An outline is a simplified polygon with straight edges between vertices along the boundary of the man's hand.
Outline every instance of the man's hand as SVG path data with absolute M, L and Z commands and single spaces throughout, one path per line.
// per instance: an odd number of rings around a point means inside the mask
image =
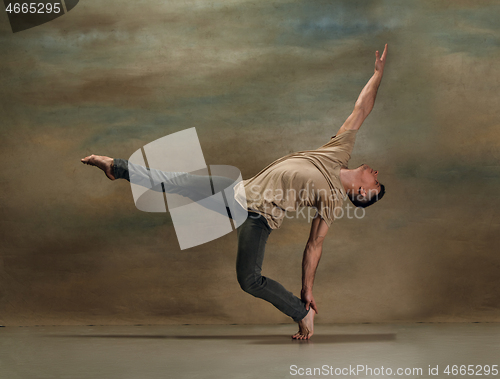
M 315 301 L 315 300 L 313 296 L 312 291 L 301 290 L 301 298 L 304 303 L 305 303 L 306 309 L 307 310 L 309 310 L 310 306 L 316 313 L 317 315 L 318 311 Z
M 354 110 L 341 127 L 337 133 L 337 135 L 349 130 L 359 130 L 362 124 L 373 108 L 378 89 L 382 78 L 388 49 L 388 45 L 386 44 L 381 58 L 378 51 L 376 51 L 376 57 L 374 74 L 370 79 L 361 92 L 355 104 Z
M 378 51 L 376 51 L 375 72 L 378 72 L 383 73 L 384 68 L 385 64 L 388 47 L 388 46 L 386 43 L 385 46 L 383 53 L 381 58 Z

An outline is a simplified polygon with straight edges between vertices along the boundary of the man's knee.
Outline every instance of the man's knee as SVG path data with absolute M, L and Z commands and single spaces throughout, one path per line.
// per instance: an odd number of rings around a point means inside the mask
M 250 294 L 255 295 L 264 287 L 265 278 L 260 275 L 254 273 L 250 274 L 242 274 L 238 273 L 237 277 L 238 281 L 242 290 Z

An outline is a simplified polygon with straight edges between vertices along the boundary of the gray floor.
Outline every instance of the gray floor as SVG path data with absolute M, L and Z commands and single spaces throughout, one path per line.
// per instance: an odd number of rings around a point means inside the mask
M 196 325 L 174 326 L 98 326 L 10 327 L 0 328 L 0 379 L 35 378 L 109 378 L 130 379 L 167 378 L 237 378 L 350 377 L 355 378 L 388 376 L 392 372 L 392 376 L 405 378 L 454 377 L 500 377 L 499 373 L 486 375 L 488 369 L 500 364 L 500 324 L 414 324 L 318 325 L 311 341 L 294 341 L 289 337 L 295 330 L 295 325 L 271 326 L 204 326 Z M 461 368 L 471 374 L 446 375 L 445 370 L 448 365 L 451 371 L 454 364 L 459 371 L 461 365 L 475 365 Z M 438 375 L 429 375 L 429 367 L 438 369 Z M 366 368 L 373 370 L 367 375 Z

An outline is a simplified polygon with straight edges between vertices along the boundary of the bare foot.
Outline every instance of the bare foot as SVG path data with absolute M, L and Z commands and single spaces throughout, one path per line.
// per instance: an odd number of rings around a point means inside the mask
M 298 322 L 299 326 L 299 331 L 291 337 L 294 339 L 308 339 L 313 335 L 314 319 L 315 313 L 314 309 L 310 308 L 308 313 L 303 319 Z
M 81 162 L 88 165 L 95 166 L 103 170 L 106 175 L 111 181 L 116 179 L 113 174 L 113 158 L 105 156 L 91 155 L 81 159 Z

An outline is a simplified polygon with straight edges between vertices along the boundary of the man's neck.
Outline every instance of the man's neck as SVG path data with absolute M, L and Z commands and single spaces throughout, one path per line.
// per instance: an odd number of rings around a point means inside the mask
M 340 171 L 340 179 L 343 186 L 347 194 L 356 189 L 357 176 L 355 171 L 354 170 L 346 169 L 342 168 Z

